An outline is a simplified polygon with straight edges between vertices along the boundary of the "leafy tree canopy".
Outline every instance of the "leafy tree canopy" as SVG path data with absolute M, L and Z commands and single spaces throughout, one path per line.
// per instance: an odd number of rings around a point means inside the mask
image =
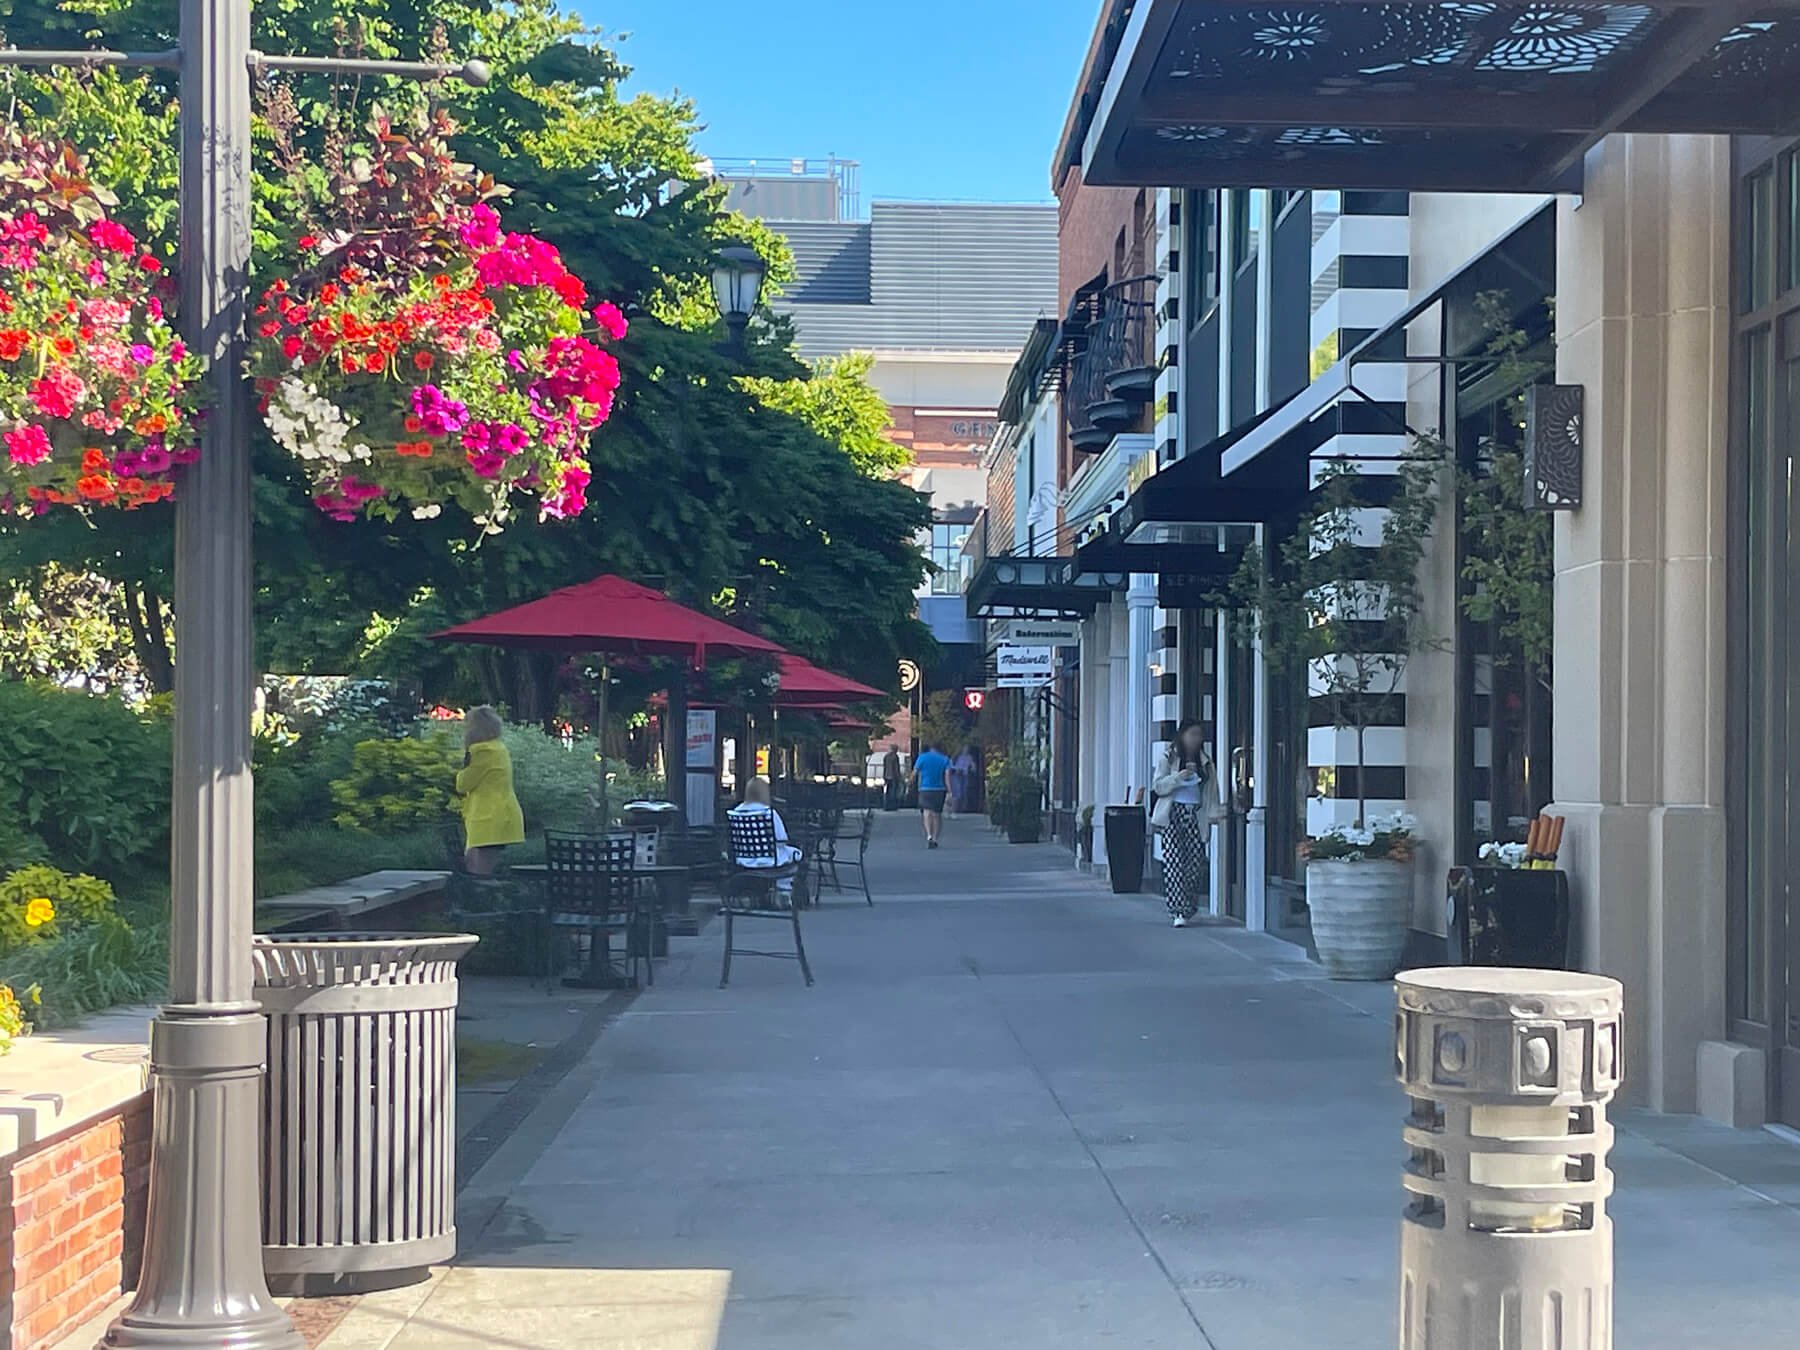
M 259 83 L 253 271 L 263 279 L 289 267 L 337 159 L 352 155 L 375 107 L 400 115 L 430 100 L 458 121 L 457 152 L 513 189 L 504 211 L 509 226 L 549 238 L 597 298 L 612 298 L 630 315 L 621 400 L 590 452 L 596 476 L 587 513 L 577 520 L 516 528 L 483 542 L 459 513 L 382 528 L 330 522 L 312 508 L 289 465 L 265 439 L 255 447 L 260 662 L 294 672 L 406 673 L 429 695 L 507 697 L 513 678 L 547 689 L 548 664 L 445 650 L 423 640 L 443 625 L 614 570 L 751 624 L 809 657 L 886 688 L 899 655 L 925 655 L 931 639 L 915 618 L 912 596 L 926 569 L 915 541 L 930 519 L 923 499 L 886 475 L 904 461 L 863 359 L 803 366 L 784 321 L 758 319 L 741 351 L 726 352 L 709 293 L 710 263 L 724 240 L 744 239 L 764 254 L 775 287 L 794 275 L 785 243 L 761 224 L 725 211 L 721 186 L 700 181 L 691 102 L 621 90 L 628 69 L 602 35 L 547 0 L 293 0 L 255 6 L 255 44 L 264 51 L 402 58 L 480 55 L 495 71 L 486 88 L 303 76 Z M 89 155 L 93 174 L 127 202 L 132 223 L 169 248 L 175 224 L 176 110 L 169 76 L 14 72 L 7 77 L 14 117 L 59 131 Z M 0 576 L 22 578 L 53 560 L 144 596 L 160 610 L 170 592 L 171 511 L 0 523 Z M 0 0 L 0 26 L 16 45 L 151 49 L 174 44 L 177 5 L 165 0 Z

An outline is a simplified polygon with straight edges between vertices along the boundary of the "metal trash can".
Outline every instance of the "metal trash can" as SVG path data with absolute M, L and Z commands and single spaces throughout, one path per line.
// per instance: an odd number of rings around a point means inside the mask
M 1403 1135 L 1410 1155 L 1402 1182 L 1411 1199 L 1402 1221 L 1400 1350 L 1610 1350 L 1612 1346 L 1613 1232 L 1607 1206 L 1614 1182 L 1606 1161 L 1614 1135 L 1605 1113 L 1621 1081 L 1621 985 L 1610 978 L 1563 972 L 1465 967 L 1404 972 L 1396 978 L 1396 1074 L 1412 1104 Z
M 479 940 L 473 936 L 380 934 L 361 937 L 258 936 L 253 949 L 256 994 L 267 1019 L 267 1072 L 263 1097 L 263 1253 L 271 1286 L 298 1293 L 310 1286 L 392 1285 L 396 1276 L 450 1260 L 457 1250 L 454 1220 L 457 963 Z
M 1104 808 L 1103 827 L 1107 859 L 1112 891 L 1117 894 L 1138 894 L 1142 889 L 1146 862 L 1147 822 L 1145 810 L 1140 806 L 1111 805 Z

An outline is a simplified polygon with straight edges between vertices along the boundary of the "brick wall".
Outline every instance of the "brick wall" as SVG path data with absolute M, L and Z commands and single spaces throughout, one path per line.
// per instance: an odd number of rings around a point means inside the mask
M 147 1093 L 102 1116 L 88 1120 L 0 1162 L 0 1350 L 35 1350 L 48 1346 L 100 1312 L 136 1282 L 141 1255 L 149 1163 L 150 1099 Z
M 1154 267 L 1155 191 L 1146 188 L 1086 186 L 1078 166 L 1067 173 L 1058 186 L 1059 216 L 1059 316 L 1066 313 L 1075 293 L 1104 271 L 1110 281 L 1150 271 Z M 1058 485 L 1066 487 L 1073 473 L 1076 457 L 1069 445 L 1066 423 L 1058 433 Z

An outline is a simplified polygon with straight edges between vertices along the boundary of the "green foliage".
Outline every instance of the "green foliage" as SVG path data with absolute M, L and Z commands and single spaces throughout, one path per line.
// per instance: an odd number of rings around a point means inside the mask
M 50 941 L 113 917 L 116 903 L 114 891 L 107 883 L 87 874 L 72 875 L 44 863 L 18 869 L 0 879 L 0 957 L 29 945 Z
M 61 684 L 80 682 L 94 692 L 136 693 L 148 682 L 135 650 L 127 608 L 126 588 L 99 575 L 72 571 L 51 562 L 0 577 L 0 679 L 46 679 Z
M 348 775 L 331 783 L 331 795 L 338 809 L 333 819 L 342 827 L 378 831 L 404 830 L 417 826 L 445 822 L 451 814 L 458 758 L 449 740 L 439 735 L 412 739 L 363 741 L 356 743 Z
M 1232 584 L 1233 600 L 1249 614 L 1269 658 L 1297 678 L 1310 678 L 1314 693 L 1321 695 L 1334 727 L 1353 730 L 1357 738 L 1359 821 L 1367 812 L 1362 776 L 1367 728 L 1377 723 L 1393 702 L 1412 654 L 1436 645 L 1424 626 L 1421 566 L 1437 512 L 1441 460 L 1423 447 L 1408 453 L 1393 475 L 1378 536 L 1369 536 L 1373 485 L 1352 461 L 1332 460 L 1322 466 L 1312 500 L 1265 567 L 1263 555 L 1252 549 Z
M 167 858 L 170 753 L 167 723 L 160 718 L 142 716 L 116 699 L 35 683 L 0 683 L 0 742 L 7 750 L 0 758 L 0 816 L 42 843 L 46 854 L 58 863 L 118 880 L 134 868 L 161 867 Z
M 989 815 L 995 825 L 1003 830 L 1012 843 L 1036 843 L 1042 835 L 1042 786 L 1035 749 L 1026 743 L 1014 743 L 1004 754 L 989 761 L 986 786 Z
M 874 360 L 870 353 L 856 353 L 818 360 L 804 379 L 747 378 L 744 383 L 767 407 L 789 414 L 841 448 L 858 470 L 870 476 L 889 476 L 906 466 L 912 457 L 907 449 L 887 437 L 893 419 L 885 402 L 869 382 Z
M 460 831 L 437 824 L 379 833 L 343 828 L 325 823 L 304 823 L 289 828 L 259 827 L 257 839 L 254 890 L 256 898 L 262 899 L 340 882 L 350 877 L 384 869 L 431 870 L 446 868 L 452 854 L 461 854 Z
M 514 788 L 529 829 L 579 830 L 587 821 L 590 799 L 598 780 L 597 743 L 592 737 L 576 737 L 568 744 L 533 727 L 506 726 L 502 739 L 512 759 Z
M 1507 660 L 1515 653 L 1526 669 L 1542 678 L 1549 675 L 1554 625 L 1554 534 L 1551 514 L 1531 509 L 1525 501 L 1525 466 L 1520 452 L 1502 445 L 1494 448 L 1478 472 L 1460 472 L 1458 482 L 1465 546 L 1463 611 L 1474 622 L 1495 625 L 1504 641 L 1495 659 Z M 1485 354 L 1496 361 L 1495 378 L 1509 386 L 1521 387 L 1540 375 L 1545 365 L 1529 356 L 1530 337 L 1510 322 L 1504 292 L 1484 292 L 1476 297 L 1476 310 L 1490 336 Z M 1506 400 L 1504 411 L 1513 439 L 1523 439 L 1524 397 L 1522 392 Z
M 41 991 L 41 1010 L 33 1019 L 42 1027 L 58 1026 L 90 1013 L 117 1006 L 153 1002 L 165 995 L 167 979 L 167 932 L 160 925 L 136 929 L 115 915 L 105 915 L 101 920 L 50 942 L 33 945 L 0 959 L 0 983 Z
M 956 691 L 940 690 L 927 695 L 924 709 L 916 725 L 915 732 L 921 748 L 935 745 L 940 751 L 954 758 L 960 748 L 972 738 L 972 724 Z
M 752 324 L 743 353 L 726 352 L 707 290 L 712 258 L 724 239 L 743 237 L 766 256 L 775 288 L 793 275 L 790 251 L 767 226 L 724 211 L 722 186 L 698 184 L 697 110 L 686 100 L 622 92 L 626 67 L 593 29 L 549 0 L 328 0 L 255 6 L 253 40 L 261 50 L 413 58 L 441 51 L 481 54 L 495 72 L 487 88 L 298 76 L 272 79 L 261 98 L 290 98 L 298 113 L 291 145 L 280 147 L 266 101 L 260 111 L 252 269 L 259 281 L 292 264 L 302 226 L 295 185 L 347 153 L 376 101 L 400 115 L 429 97 L 461 124 L 456 151 L 509 186 L 508 225 L 552 241 L 594 294 L 625 307 L 633 328 L 619 351 L 625 381 L 612 420 L 590 449 L 596 477 L 585 516 L 472 545 L 469 521 L 455 512 L 378 531 L 323 520 L 292 470 L 262 437 L 252 447 L 256 473 L 258 664 L 271 670 L 406 677 L 432 701 L 505 703 L 522 722 L 556 712 L 555 664 L 543 658 L 430 644 L 426 636 L 452 623 L 610 570 L 642 579 L 672 579 L 677 599 L 711 608 L 833 668 L 885 689 L 901 656 L 928 661 L 934 652 L 912 598 L 927 569 L 916 540 L 929 522 L 929 505 L 906 484 L 869 473 L 892 456 L 883 411 L 854 362 L 811 373 L 795 357 L 790 324 L 765 315 Z M 172 80 L 158 73 L 65 86 L 34 74 L 15 77 L 45 119 L 69 118 L 80 143 L 120 142 L 92 165 L 145 219 L 166 218 L 173 204 Z M 157 509 L 95 521 L 0 522 L 0 576 L 52 559 L 133 589 L 159 669 L 146 672 L 153 687 L 166 688 L 167 651 L 154 647 L 170 586 L 171 512 Z M 171 47 L 176 7 L 158 0 L 12 0 L 5 36 L 21 46 Z M 743 378 L 780 391 L 771 407 Z

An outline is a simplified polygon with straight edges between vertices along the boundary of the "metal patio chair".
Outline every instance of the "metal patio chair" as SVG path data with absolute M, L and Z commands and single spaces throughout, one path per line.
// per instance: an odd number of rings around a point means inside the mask
M 729 813 L 729 867 L 721 885 L 721 913 L 725 922 L 720 988 L 727 987 L 734 955 L 750 955 L 798 961 L 807 987 L 815 981 L 804 948 L 800 922 L 801 894 L 807 881 L 807 853 L 802 851 L 798 860 L 777 865 L 779 843 L 772 810 L 745 811 L 740 808 Z M 791 953 L 735 947 L 735 921 L 740 918 L 785 920 L 791 925 L 794 949 Z
M 545 916 L 549 930 L 567 929 L 587 931 L 590 943 L 589 980 L 603 984 L 600 953 L 602 944 L 616 934 L 626 940 L 626 979 L 635 980 L 635 965 L 641 961 L 648 985 L 654 986 L 654 968 L 649 958 L 649 934 L 641 930 L 644 914 L 635 866 L 639 843 L 633 832 L 618 832 L 600 836 L 546 833 Z M 547 980 L 555 980 L 556 943 L 547 939 L 548 961 Z

